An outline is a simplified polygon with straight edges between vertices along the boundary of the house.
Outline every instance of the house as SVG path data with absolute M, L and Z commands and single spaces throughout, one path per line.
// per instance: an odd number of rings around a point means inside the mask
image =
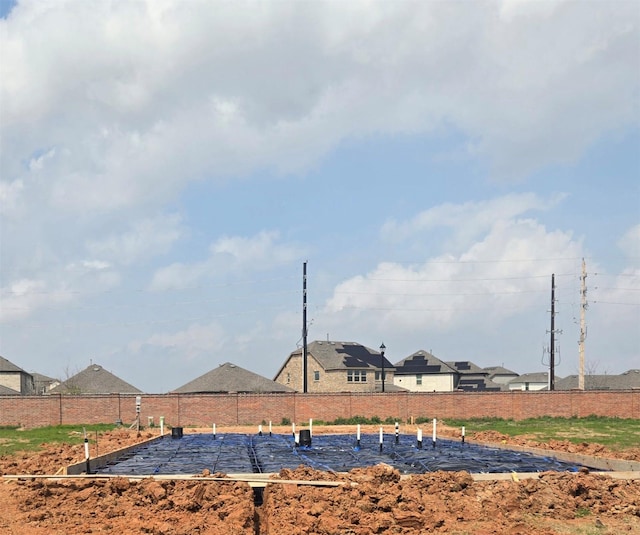
M 179 393 L 278 393 L 295 392 L 292 388 L 274 381 L 242 368 L 234 364 L 227 362 L 178 388 L 172 392 Z
M 59 385 L 51 389 L 49 393 L 76 394 L 108 394 L 112 393 L 131 394 L 136 394 L 143 393 L 139 389 L 124 381 L 97 364 L 92 364 L 85 369 L 64 381 Z
M 467 391 L 497 391 L 501 390 L 501 385 L 493 382 L 489 377 L 489 373 L 472 362 L 468 361 L 447 361 L 446 364 L 455 369 L 458 374 L 458 379 L 454 390 Z
M 314 341 L 307 345 L 307 392 L 370 392 L 381 391 L 384 383 L 384 391 L 396 391 L 400 388 L 394 385 L 395 368 L 382 353 L 354 342 L 326 341 Z M 303 364 L 302 349 L 300 348 L 291 353 L 276 375 L 274 380 L 297 391 L 303 391 Z M 384 366 L 384 382 L 381 377 Z
M 607 374 L 597 375 L 584 375 L 584 390 L 617 390 L 640 389 L 640 369 L 631 369 L 619 375 L 611 375 Z M 578 389 L 579 379 L 578 375 L 572 375 L 558 381 L 554 384 L 555 390 L 569 390 Z
M 488 378 L 494 383 L 502 385 L 506 385 L 508 383 L 512 380 L 518 377 L 519 374 L 503 367 L 504 366 L 495 366 L 491 367 L 485 367 L 484 370 L 488 374 Z
M 549 372 L 538 372 L 536 373 L 531 373 L 523 374 L 511 380 L 507 384 L 509 390 L 535 391 L 548 389 L 549 383 Z M 555 379 L 556 384 L 559 379 L 557 376 Z
M 27 372 L 6 359 L 0 356 L 0 385 L 10 389 L 22 395 L 31 395 L 35 393 L 34 382 L 32 375 Z
M 31 374 L 34 380 L 35 393 L 39 395 L 46 394 L 53 388 L 59 385 L 60 381 L 57 379 L 52 378 L 36 372 L 34 372 Z
M 442 391 L 449 392 L 453 391 L 458 379 L 458 372 L 453 368 L 430 353 L 423 350 L 419 350 L 406 358 L 395 364 L 394 384 L 413 392 L 423 392 Z

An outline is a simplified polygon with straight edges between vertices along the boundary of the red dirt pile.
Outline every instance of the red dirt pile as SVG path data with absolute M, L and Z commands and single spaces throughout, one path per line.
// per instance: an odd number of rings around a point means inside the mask
M 640 481 L 619 481 L 597 475 L 544 473 L 539 480 L 475 482 L 467 472 L 438 472 L 401 479 L 399 472 L 388 466 L 379 465 L 368 469 L 355 470 L 344 476 L 333 476 L 339 480 L 356 483 L 334 488 L 291 485 L 271 485 L 266 490 L 262 515 L 263 533 L 304 534 L 308 533 L 365 535 L 377 533 L 417 535 L 421 533 L 528 534 L 565 534 L 567 526 L 600 527 L 598 533 L 640 533 Z M 284 479 L 329 479 L 332 475 L 301 468 L 294 471 L 283 470 L 279 476 Z

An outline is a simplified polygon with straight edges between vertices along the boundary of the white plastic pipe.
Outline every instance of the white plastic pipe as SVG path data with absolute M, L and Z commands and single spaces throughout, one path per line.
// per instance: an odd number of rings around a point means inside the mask
M 433 429 L 432 438 L 434 446 L 435 446 L 436 442 L 437 432 L 437 421 L 434 417 L 433 422 Z

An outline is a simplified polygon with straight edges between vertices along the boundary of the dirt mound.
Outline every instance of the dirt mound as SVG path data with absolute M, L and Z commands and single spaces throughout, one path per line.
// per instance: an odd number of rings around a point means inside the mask
M 82 534 L 98 532 L 141 533 L 176 535 L 200 533 L 219 535 L 255 533 L 253 493 L 247 484 L 232 482 L 211 484 L 195 481 L 158 481 L 154 480 L 130 481 L 124 477 L 108 480 L 36 480 L 12 483 L 8 503 L 11 514 L 0 517 L 0 532 L 14 534 Z
M 473 533 L 548 534 L 565 533 L 563 525 L 601 526 L 600 533 L 640 532 L 640 481 L 619 481 L 599 475 L 545 473 L 539 480 L 475 482 L 467 472 L 438 472 L 401 479 L 399 472 L 387 466 L 381 465 L 368 469 L 354 470 L 346 476 L 334 477 L 338 481 L 348 481 L 344 486 L 331 488 L 291 485 L 273 485 L 266 489 L 262 515 L 264 533 L 303 534 L 307 533 L 364 535 L 374 533 L 408 534 L 433 533 Z M 301 469 L 280 474 L 287 479 L 310 479 L 327 480 L 328 474 Z
M 481 442 L 497 443 L 515 445 L 567 452 L 577 454 L 605 457 L 609 458 L 636 461 L 640 461 L 640 448 L 629 448 L 620 451 L 611 449 L 596 443 L 576 443 L 566 440 L 562 441 L 553 439 L 546 442 L 541 442 L 521 436 L 512 437 L 508 435 L 495 431 L 480 431 L 472 434 L 471 438 L 476 441 Z

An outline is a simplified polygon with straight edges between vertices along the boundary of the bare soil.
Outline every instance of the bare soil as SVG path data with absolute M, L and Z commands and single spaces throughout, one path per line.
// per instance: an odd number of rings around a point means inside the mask
M 544 473 L 538 480 L 476 481 L 466 472 L 438 472 L 401 479 L 399 472 L 385 464 L 341 474 L 314 471 L 305 467 L 283 471 L 275 477 L 285 480 L 340 481 L 341 487 L 324 487 L 284 483 L 270 484 L 264 491 L 262 504 L 256 501 L 254 491 L 245 483 L 190 480 L 171 481 L 148 479 L 134 482 L 125 478 L 103 479 L 40 479 L 0 480 L 0 534 L 23 535 L 109 533 L 146 533 L 158 535 L 204 534 L 213 535 L 251 534 L 266 535 L 311 534 L 360 535 L 380 533 L 416 535 L 426 533 L 527 535 L 640 533 L 640 480 L 617 480 L 597 474 Z M 43 445 L 42 451 L 0 458 L 0 474 L 54 474 L 66 465 L 84 460 L 84 445 Z M 528 441 L 526 445 L 614 458 L 639 459 L 640 449 L 613 452 L 601 446 L 555 441 L 547 445 Z M 99 435 L 98 452 L 104 453 L 150 438 L 159 433 L 121 430 Z M 523 440 L 484 431 L 467 438 L 490 442 L 523 444 Z M 224 428 L 220 432 L 256 432 L 253 428 Z M 314 427 L 314 433 L 341 432 L 333 426 L 328 428 Z M 440 433 L 455 436 L 456 430 L 441 429 Z M 366 428 L 362 432 L 374 432 L 378 426 Z M 274 432 L 286 432 L 285 428 L 274 428 Z

